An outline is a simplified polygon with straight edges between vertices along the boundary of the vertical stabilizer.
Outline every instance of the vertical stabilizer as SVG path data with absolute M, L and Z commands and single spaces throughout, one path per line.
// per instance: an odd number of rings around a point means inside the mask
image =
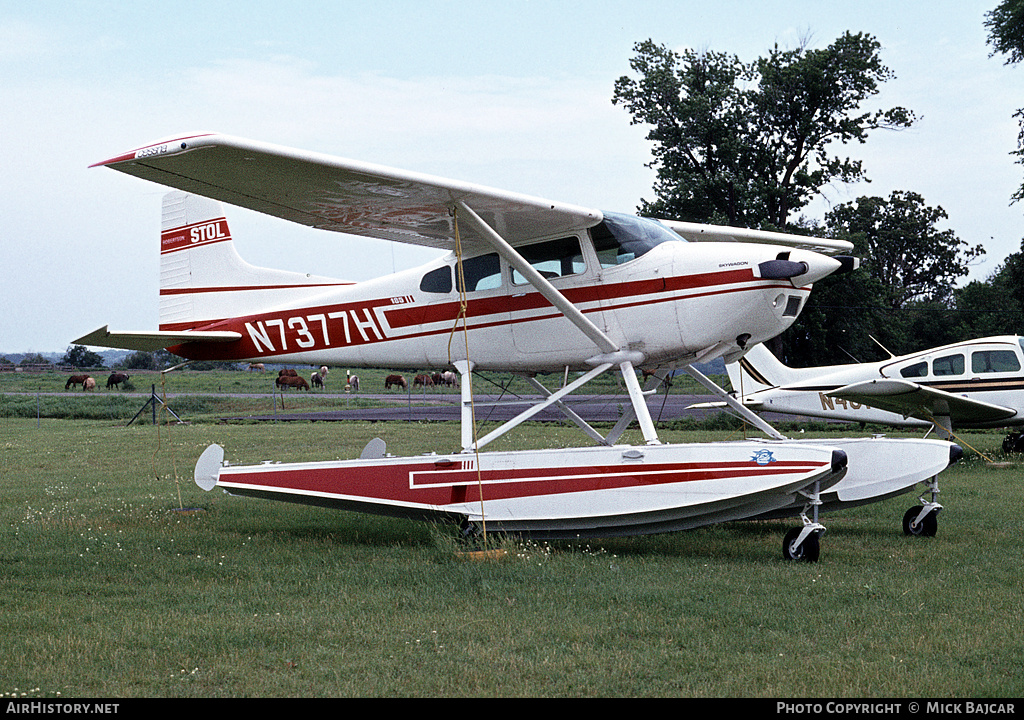
M 751 348 L 740 360 L 727 364 L 726 367 L 733 390 L 739 395 L 746 396 L 759 391 L 784 385 L 793 380 L 794 372 L 775 357 L 769 349 L 761 343 Z
M 228 318 L 252 314 L 292 303 L 305 301 L 334 287 L 349 284 L 338 280 L 288 271 L 256 267 L 244 261 L 236 251 L 220 202 L 175 190 L 164 196 L 161 228 L 160 297 L 160 330 L 190 329 Z

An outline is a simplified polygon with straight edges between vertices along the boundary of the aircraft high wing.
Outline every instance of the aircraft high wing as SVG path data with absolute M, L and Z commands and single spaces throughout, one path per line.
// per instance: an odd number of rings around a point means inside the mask
M 467 204 L 513 247 L 544 236 L 572 233 L 596 224 L 601 218 L 600 211 L 447 179 L 219 134 L 205 133 L 161 141 L 93 165 L 105 166 L 143 179 L 322 230 L 332 231 L 448 250 L 455 250 L 455 222 L 452 210 L 459 201 Z M 459 228 L 465 253 L 472 254 L 484 240 L 473 226 Z
M 789 327 L 802 310 L 814 281 L 855 267 L 855 259 L 831 255 L 852 250 L 850 243 L 819 238 L 655 220 L 561 203 L 452 180 L 204 132 L 159 141 L 96 164 L 174 188 L 164 199 L 160 241 L 160 323 L 157 331 L 95 330 L 75 343 L 149 350 L 162 345 L 183 358 L 378 368 L 454 368 L 462 375 L 462 450 L 427 460 L 390 457 L 373 444 L 360 460 L 228 468 L 217 445 L 196 464 L 196 483 L 240 494 L 418 517 L 456 517 L 469 528 L 490 527 L 548 538 L 657 532 L 776 513 L 799 515 L 804 523 L 783 541 L 785 557 L 817 558 L 819 493 L 849 478 L 898 464 L 901 492 L 941 471 L 953 460 L 950 443 L 922 440 L 898 445 L 882 440 L 870 444 L 794 443 L 760 422 L 771 443 L 673 445 L 661 443 L 637 377 L 639 368 L 682 368 L 731 403 L 726 393 L 691 366 L 714 358 L 732 359 Z M 449 250 L 448 254 L 418 268 L 360 283 L 252 266 L 239 256 L 220 201 L 323 230 Z M 520 373 L 537 386 L 542 400 L 481 438 L 475 434 L 472 376 L 479 368 Z M 480 449 L 550 405 L 558 407 L 596 443 L 597 448 L 480 453 Z M 574 414 L 561 400 L 607 370 L 620 373 L 629 396 L 629 405 L 611 431 L 599 431 Z M 578 374 L 557 391 L 546 391 L 531 375 L 547 371 Z M 632 421 L 639 425 L 645 444 L 635 447 L 615 444 Z

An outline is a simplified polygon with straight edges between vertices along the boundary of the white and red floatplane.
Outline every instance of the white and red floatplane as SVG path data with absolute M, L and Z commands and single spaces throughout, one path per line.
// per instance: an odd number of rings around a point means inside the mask
M 369 444 L 358 460 L 237 466 L 225 463 L 223 449 L 214 444 L 199 458 L 194 476 L 201 487 L 242 495 L 416 518 L 451 518 L 468 528 L 559 538 L 627 535 L 671 531 L 754 517 L 797 515 L 804 521 L 784 539 L 783 554 L 789 559 L 817 559 L 822 498 L 851 482 L 872 487 L 859 502 L 907 492 L 920 482 L 932 483 L 960 449 L 946 440 L 867 438 L 857 441 L 796 442 L 783 437 L 692 366 L 718 358 L 732 361 L 792 325 L 817 279 L 857 266 L 846 242 L 762 231 L 656 220 L 580 207 L 455 181 L 215 134 L 196 134 L 159 141 L 98 164 L 178 189 L 165 195 L 161 239 L 160 328 L 155 331 L 112 331 L 105 326 L 74 341 L 79 344 L 142 350 L 165 348 L 184 358 L 338 366 L 453 369 L 461 375 L 462 428 L 459 452 L 392 458 L 379 440 Z M 449 250 L 422 267 L 359 283 L 248 265 L 238 254 L 219 200 L 324 230 Z M 685 444 L 662 443 L 653 422 L 636 372 L 651 369 L 655 385 L 670 372 L 683 369 L 767 434 L 766 440 Z M 519 372 L 538 390 L 542 399 L 484 437 L 476 438 L 472 383 L 474 370 Z M 594 446 L 552 450 L 483 451 L 489 443 L 551 405 L 560 408 L 591 440 Z M 620 373 L 629 398 L 617 425 L 604 434 L 571 410 L 563 398 L 609 370 Z M 563 388 L 549 392 L 533 375 L 553 370 L 568 378 Z M 644 443 L 619 444 L 623 432 L 635 420 Z

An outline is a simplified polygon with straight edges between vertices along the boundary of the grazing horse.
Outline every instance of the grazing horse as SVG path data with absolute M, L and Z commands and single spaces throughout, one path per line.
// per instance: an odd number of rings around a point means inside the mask
M 304 378 L 296 376 L 284 375 L 279 375 L 275 382 L 277 386 L 283 390 L 286 388 L 294 388 L 298 390 L 308 390 L 310 389 L 309 385 Z
M 120 384 L 128 380 L 130 376 L 126 373 L 118 372 L 114 372 L 108 377 L 106 385 L 107 389 L 114 387 L 119 387 Z
M 83 386 L 83 391 L 95 390 L 96 386 L 95 380 L 91 377 L 87 377 L 82 384 Z
M 390 375 L 386 377 L 385 384 L 385 390 L 391 389 L 392 385 L 404 389 L 408 388 L 406 379 L 401 375 Z
M 319 370 L 312 373 L 311 376 L 311 384 L 314 388 L 316 387 L 325 388 L 325 379 L 329 369 L 325 366 L 321 366 Z
M 458 382 L 457 375 L 453 372 L 449 371 L 445 371 L 441 376 L 442 380 L 442 384 L 446 386 L 453 387 L 457 386 Z
M 71 375 L 64 386 L 66 391 L 70 386 L 75 385 L 82 385 L 84 390 L 85 381 L 91 378 L 88 374 Z
M 355 375 L 350 375 L 347 379 L 346 385 L 354 392 L 359 392 L 359 377 Z
M 248 368 L 249 371 L 264 372 L 266 366 L 262 363 L 249 363 Z
M 415 375 L 414 382 L 414 387 L 419 386 L 428 387 L 432 387 L 434 383 L 430 376 L 426 374 Z

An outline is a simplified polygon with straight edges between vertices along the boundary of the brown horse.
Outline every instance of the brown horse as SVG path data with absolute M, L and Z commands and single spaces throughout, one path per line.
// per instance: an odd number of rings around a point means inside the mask
M 122 383 L 128 380 L 130 376 L 126 373 L 118 372 L 114 372 L 108 377 L 106 385 L 107 389 L 113 387 L 117 388 Z
M 434 383 L 432 379 L 429 375 L 425 374 L 415 375 L 414 382 L 414 387 L 420 386 L 424 387 L 433 387 Z
M 304 378 L 296 376 L 280 375 L 276 380 L 276 385 L 283 390 L 289 387 L 299 390 L 308 390 L 310 389 L 309 385 Z
M 386 377 L 385 384 L 385 389 L 387 390 L 394 386 L 404 389 L 408 388 L 406 379 L 401 375 L 390 375 Z
M 86 374 L 79 374 L 70 376 L 66 383 L 65 387 L 66 391 L 70 386 L 75 385 L 82 385 L 85 390 L 85 384 L 86 380 L 90 379 L 90 376 Z

